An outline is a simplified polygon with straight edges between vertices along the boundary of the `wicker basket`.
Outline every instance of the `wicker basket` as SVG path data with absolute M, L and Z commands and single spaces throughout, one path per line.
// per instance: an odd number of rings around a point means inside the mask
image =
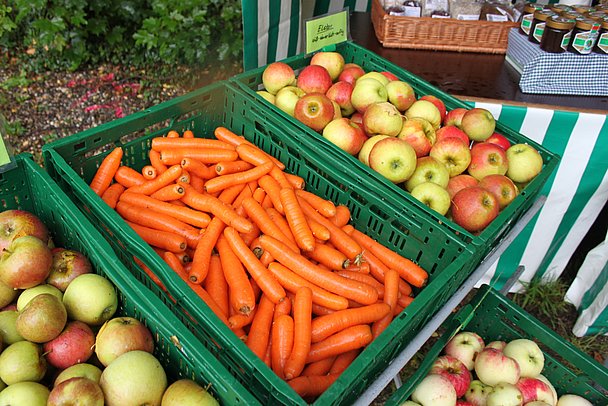
M 431 50 L 505 54 L 508 43 L 508 34 L 511 28 L 519 26 L 513 22 L 466 21 L 453 19 L 441 19 L 426 17 L 411 17 L 395 16 L 387 14 L 379 0 L 373 0 L 371 12 L 371 18 L 377 38 L 384 47 L 391 48 L 401 48 Z

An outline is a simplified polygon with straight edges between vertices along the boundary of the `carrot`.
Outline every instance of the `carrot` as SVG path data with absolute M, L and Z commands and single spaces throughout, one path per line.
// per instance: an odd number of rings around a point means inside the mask
M 250 182 L 244 186 L 238 196 L 233 200 L 232 205 L 238 212 L 242 209 L 243 212 L 238 214 L 244 215 L 244 209 L 242 207 L 242 202 L 245 198 L 253 196 L 253 192 L 257 187 L 257 182 L 253 181 L 254 182 Z
M 218 140 L 221 140 L 237 147 L 242 144 L 246 144 L 254 147 L 259 149 L 259 148 L 250 142 L 246 140 L 243 136 L 239 136 L 224 127 L 217 127 L 214 134 Z M 273 161 L 278 168 L 282 170 L 286 168 L 283 163 L 277 159 L 267 154 L 260 149 L 262 152 L 267 155 L 267 158 Z
M 144 179 L 148 181 L 156 178 L 158 174 L 155 168 L 151 165 L 146 165 L 142 168 L 141 172 Z
M 204 192 L 204 179 L 196 175 L 191 173 L 190 176 L 190 181 L 189 183 L 197 192 L 202 193 Z
M 253 168 L 255 166 L 248 162 L 241 160 L 237 160 L 235 161 L 226 161 L 218 162 L 213 168 L 216 175 L 225 175 L 245 171 Z
M 161 174 L 155 178 L 147 181 L 143 184 L 130 187 L 127 190 L 128 192 L 139 193 L 147 195 L 150 195 L 161 188 L 167 185 L 172 183 L 180 176 L 182 172 L 182 168 L 178 165 L 174 165 Z
M 197 149 L 216 148 L 221 149 L 234 150 L 235 147 L 225 142 L 220 140 L 201 138 L 190 138 L 188 137 L 176 139 L 172 139 L 165 137 L 156 137 L 152 139 L 151 146 L 152 150 L 161 151 L 168 149 L 184 148 L 188 149 Z
M 183 138 L 194 138 L 194 135 L 193 131 L 189 130 L 185 130 L 182 135 Z
M 286 361 L 290 355 L 293 346 L 294 336 L 294 322 L 292 317 L 286 313 L 277 317 L 271 327 L 271 360 L 272 370 L 282 379 L 284 379 L 284 368 Z
M 274 303 L 264 295 L 262 295 L 250 328 L 246 344 L 256 355 L 262 359 L 264 359 L 270 341 L 270 334 L 274 313 Z
M 217 176 L 208 180 L 205 184 L 205 190 L 209 193 L 213 193 L 224 189 L 227 187 L 239 184 L 244 184 L 258 179 L 269 172 L 272 168 L 274 164 L 270 161 L 245 171 L 221 176 Z
M 122 185 L 126 188 L 144 183 L 146 180 L 141 173 L 127 166 L 120 166 L 117 170 L 114 176 L 114 180 Z
M 350 264 L 350 260 L 341 252 L 330 246 L 326 244 L 317 243 L 311 251 L 305 253 L 306 256 L 326 266 L 330 269 L 335 270 L 339 270 L 347 268 Z
M 118 183 L 114 183 L 109 186 L 104 192 L 101 196 L 102 200 L 110 207 L 114 209 L 119 199 L 120 195 L 124 192 L 125 188 L 122 184 Z
M 305 286 L 310 288 L 313 293 L 313 303 L 318 304 L 332 310 L 340 310 L 348 308 L 348 299 L 330 292 L 321 287 L 314 284 L 305 279 L 278 262 L 273 262 L 268 265 L 268 269 L 281 284 L 287 290 L 294 293 L 301 287 Z
M 184 195 L 185 191 L 181 185 L 177 184 L 171 184 L 161 188 L 155 192 L 150 195 L 151 198 L 162 201 L 167 201 L 178 200 Z
M 158 213 L 169 215 L 183 222 L 199 228 L 205 228 L 209 223 L 211 218 L 208 214 L 186 207 L 180 207 L 171 203 L 159 201 L 148 196 L 137 193 L 131 193 L 126 191 L 120 196 L 120 200 L 138 207 L 147 208 Z
M 184 169 L 182 169 L 182 172 L 180 176 L 176 179 L 176 183 L 187 184 L 191 183 L 190 182 L 190 175 L 188 171 Z
M 123 151 L 121 147 L 115 147 L 102 161 L 89 185 L 92 190 L 98 195 L 101 196 L 110 185 L 117 171 L 120 166 L 123 155 Z
M 243 200 L 242 205 L 249 218 L 259 227 L 262 233 L 272 236 L 285 244 L 291 251 L 299 252 L 299 249 L 296 243 L 291 241 L 276 224 L 272 220 L 270 216 L 262 206 L 252 197 Z
M 353 308 L 337 311 L 329 315 L 317 317 L 312 321 L 312 326 L 311 339 L 313 343 L 319 342 L 338 332 L 343 330 L 349 327 L 361 324 L 368 324 L 379 320 L 390 314 L 392 316 L 390 304 L 382 303 L 376 303 L 371 305 L 355 308 Z
M 301 374 L 303 376 L 316 376 L 325 375 L 330 372 L 331 367 L 335 361 L 336 357 L 329 357 L 324 359 L 323 359 L 313 363 L 309 363 L 304 369 Z
M 307 221 L 310 228 L 315 238 L 321 241 L 327 241 L 330 239 L 331 235 L 330 231 L 324 226 L 319 223 L 313 219 L 307 216 Z
M 385 288 L 383 283 L 379 282 L 373 277 L 370 275 L 346 269 L 336 271 L 335 273 L 346 278 L 364 283 L 374 287 L 377 291 L 379 300 L 384 298 Z
M 293 304 L 294 332 L 294 340 L 291 353 L 285 364 L 284 369 L 285 379 L 289 380 L 299 376 L 304 368 L 311 345 L 311 331 L 312 309 L 312 290 L 307 287 L 302 287 L 297 290 Z
M 235 200 L 246 186 L 246 184 L 237 184 L 223 189 L 218 196 L 218 200 L 224 203 L 229 205 L 233 205 Z
M 133 257 L 133 258 L 135 262 L 147 275 L 152 281 L 155 284 L 164 292 L 167 293 L 167 290 L 160 279 L 140 260 L 136 257 Z
M 297 190 L 296 193 L 297 196 L 303 199 L 307 202 L 316 210 L 325 217 L 329 218 L 335 216 L 337 212 L 337 208 L 334 203 L 315 194 L 304 190 Z
M 258 308 L 257 307 L 250 312 L 250 313 L 246 315 L 241 313 L 236 313 L 230 316 L 228 319 L 229 324 L 231 329 L 238 329 L 243 328 L 251 324 L 257 312 Z
M 187 245 L 185 238 L 172 232 L 162 231 L 143 226 L 132 222 L 126 221 L 129 226 L 147 243 L 154 246 L 173 252 L 182 252 L 186 249 Z
M 285 176 L 294 189 L 303 189 L 305 185 L 305 183 L 304 179 L 300 176 L 294 174 L 286 173 L 285 172 Z
M 373 276 L 375 279 L 381 283 L 384 283 L 385 274 L 389 268 L 379 259 L 374 255 L 368 251 L 364 251 L 362 255 L 363 263 L 367 263 L 369 266 L 369 274 Z M 399 290 L 402 295 L 409 296 L 412 292 L 412 288 L 407 282 L 400 278 L 399 283 Z
M 334 274 L 330 271 L 324 269 L 314 264 L 300 254 L 293 251 L 280 241 L 268 235 L 262 235 L 260 238 L 260 245 L 271 254 L 276 260 L 304 278 L 317 285 L 322 287 L 331 292 L 356 301 L 362 304 L 371 304 L 376 302 L 378 297 L 377 292 L 374 288 L 368 285 L 363 285 Z
M 274 304 L 279 303 L 286 298 L 286 293 L 284 289 L 261 262 L 257 258 L 244 242 L 236 230 L 232 227 L 228 227 L 224 230 L 224 234 L 229 245 L 248 271 L 260 288 Z
M 230 205 L 224 203 L 218 199 L 207 194 L 196 192 L 192 187 L 185 187 L 185 193 L 181 200 L 192 208 L 206 212 L 211 213 L 215 216 L 219 217 L 226 225 L 233 227 L 238 231 L 246 233 L 253 230 L 253 224 L 248 220 L 242 216 L 238 215 Z
M 299 376 L 287 382 L 294 391 L 304 398 L 313 398 L 319 396 L 329 388 L 338 378 L 340 374 L 328 374 L 327 375 Z
M 336 311 L 325 307 L 313 302 L 313 306 L 312 310 L 314 315 L 319 316 L 321 316 L 331 314 Z M 349 301 L 347 299 L 347 307 Z
M 224 277 L 229 288 L 229 296 L 231 307 L 236 311 L 243 314 L 249 314 L 255 307 L 256 301 L 254 292 L 245 270 L 242 264 L 238 258 L 234 253 L 222 233 L 217 241 L 216 248 L 219 254 Z
M 288 298 L 284 300 L 278 304 L 275 305 L 274 312 L 273 320 L 275 320 L 276 321 L 278 317 L 284 314 L 289 315 L 291 314 L 292 304 L 291 300 Z
M 315 239 L 303 213 L 295 193 L 294 189 L 281 188 L 280 193 L 280 197 L 288 224 L 298 246 L 303 250 L 308 252 L 313 250 L 315 247 Z
M 266 175 L 261 177 L 258 181 L 259 186 L 263 189 L 273 202 L 274 207 L 279 213 L 284 214 L 283 205 L 280 198 L 280 193 L 281 187 L 277 181 L 270 175 Z
M 415 297 L 409 296 L 400 295 L 397 304 L 396 308 L 400 310 L 397 314 L 402 310 L 408 306 L 413 302 L 414 298 Z M 395 312 L 392 313 L 395 314 Z
M 313 219 L 328 229 L 330 233 L 329 241 L 333 244 L 335 248 L 344 253 L 350 261 L 355 261 L 362 252 L 361 246 L 350 236 L 344 231 L 338 227 L 330 220 L 318 213 L 304 198 L 299 199 L 301 206 L 306 216 Z
M 216 176 L 215 172 L 212 168 L 193 158 L 183 158 L 180 163 L 181 167 L 186 170 L 198 176 L 203 179 L 210 179 Z
M 160 156 L 159 152 L 151 149 L 148 154 L 150 162 L 150 165 L 156 169 L 157 174 L 161 174 L 169 168 L 160 160 Z
M 173 253 L 169 251 L 164 251 L 162 257 L 163 259 L 168 265 L 175 273 L 179 274 L 184 272 L 184 268 L 183 265 L 177 256 Z
M 385 275 L 385 280 L 384 284 L 385 288 L 384 303 L 390 306 L 390 312 L 382 318 L 374 322 L 372 326 L 372 333 L 375 338 L 379 336 L 388 326 L 391 322 L 393 318 L 393 312 L 397 304 L 399 293 L 398 282 L 400 277 L 397 271 L 389 269 Z
M 270 208 L 266 208 L 266 213 L 267 212 L 271 219 L 284 233 L 291 241 L 295 243 L 295 239 L 290 229 L 288 222 L 282 214 L 278 210 L 273 207 L 268 207 Z
M 358 264 L 348 264 L 348 266 L 344 268 L 346 270 L 365 274 L 369 274 L 370 272 L 370 266 L 368 262 L 362 261 Z
M 418 265 L 394 251 L 386 247 L 370 237 L 351 226 L 345 226 L 348 234 L 366 249 L 376 256 L 388 267 L 397 270 L 402 278 L 412 285 L 420 288 L 426 284 L 428 277 L 428 273 Z
M 341 354 L 336 357 L 334 363 L 331 368 L 329 372 L 331 374 L 340 374 L 346 370 L 354 360 L 360 353 L 360 349 L 355 349 Z
M 178 148 L 170 148 L 159 151 L 161 161 L 166 165 L 171 165 L 180 164 L 184 158 L 193 158 L 205 164 L 215 164 L 221 161 L 230 161 L 238 159 L 238 154 L 233 150 L 221 148 L 197 148 L 195 149 L 184 147 Z
M 347 206 L 343 205 L 337 205 L 336 208 L 336 214 L 329 219 L 337 226 L 342 227 L 346 225 L 350 222 L 350 217 L 351 215 L 350 210 Z
M 189 273 L 189 277 L 192 282 L 200 284 L 204 281 L 207 276 L 209 269 L 212 251 L 216 244 L 219 237 L 223 232 L 226 226 L 224 222 L 217 217 L 214 217 L 205 230 L 200 240 L 196 246 L 193 259 L 192 260 L 192 267 Z
M 364 347 L 372 341 L 373 337 L 369 325 L 356 325 L 347 328 L 319 342 L 312 344 L 307 359 L 308 363 L 317 361 L 327 357 L 336 356 L 345 352 Z
M 223 273 L 221 262 L 219 255 L 215 254 L 211 256 L 209 270 L 203 286 L 216 303 L 226 317 L 228 317 L 230 308 L 228 290 L 228 286 Z

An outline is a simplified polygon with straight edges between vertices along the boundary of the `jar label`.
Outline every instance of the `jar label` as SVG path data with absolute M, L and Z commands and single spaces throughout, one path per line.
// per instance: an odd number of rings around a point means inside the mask
M 571 35 L 572 32 L 570 30 L 568 33 L 563 36 L 562 40 L 560 45 L 562 49 L 567 50 L 568 44 L 570 43 Z
M 539 44 L 542 38 L 545 26 L 545 23 L 543 22 L 539 23 L 535 26 L 535 28 L 533 34 L 534 39 L 535 39 Z
M 527 35 L 529 35 L 530 30 L 532 23 L 533 18 L 533 14 L 527 14 L 522 17 L 521 26 L 522 31 Z
M 586 32 L 577 33 L 572 41 L 573 48 L 581 54 L 589 54 L 593 47 L 595 41 L 596 35 L 591 35 L 590 31 L 584 31 Z
M 597 47 L 605 53 L 608 53 L 608 32 L 604 33 L 603 33 L 598 40 Z

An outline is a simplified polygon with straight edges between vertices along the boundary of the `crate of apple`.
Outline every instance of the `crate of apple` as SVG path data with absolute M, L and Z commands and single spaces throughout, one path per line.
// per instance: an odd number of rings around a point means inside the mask
M 269 64 L 263 71 L 262 78 L 263 89 L 256 92 L 282 111 L 298 120 L 390 182 L 400 186 L 433 211 L 448 217 L 470 233 L 476 234 L 484 230 L 517 196 L 519 192 L 543 170 L 543 158 L 535 146 L 520 140 L 515 143 L 496 131 L 496 120 L 488 109 L 456 107 L 448 110 L 441 98 L 430 94 L 418 96 L 413 86 L 387 71 L 365 71 L 359 64 L 347 63 L 339 52 L 321 52 L 313 55 L 308 65 L 297 72 L 288 64 L 280 61 Z
M 192 380 L 179 379 L 169 385 L 166 372 L 154 354 L 155 344 L 152 333 L 142 321 L 124 314 L 118 316 L 119 294 L 110 280 L 94 272 L 91 262 L 83 253 L 65 247 L 55 247 L 45 224 L 33 213 L 22 210 L 6 210 L 0 213 L 0 323 L 0 405 L 62 405 L 69 404 L 104 405 L 155 404 L 171 405 L 198 404 L 217 404 L 216 400 L 203 388 Z
M 551 382 L 543 373 L 544 363 L 544 355 L 538 344 L 533 340 L 522 338 L 507 341 L 493 341 L 486 343 L 480 335 L 471 331 L 461 331 L 448 341 L 442 354 L 435 359 L 428 374 L 415 387 L 409 400 L 400 404 L 404 406 L 455 406 L 526 406 L 589 406 L 593 404 L 583 397 L 572 393 L 564 393 L 560 396 Z

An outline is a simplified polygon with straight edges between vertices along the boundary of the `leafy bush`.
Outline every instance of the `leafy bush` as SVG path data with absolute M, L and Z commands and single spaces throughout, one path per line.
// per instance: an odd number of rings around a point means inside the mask
M 176 64 L 191 65 L 203 65 L 215 60 L 232 62 L 240 59 L 242 50 L 242 33 L 240 1 L 200 0 L 185 0 L 177 2 L 168 0 L 107 0 L 103 2 L 83 0 L 7 0 L 5 5 L 0 5 L 0 49 L 27 61 L 33 69 L 50 69 L 59 68 L 76 69 L 82 65 L 108 62 L 141 66 L 159 64 L 168 66 Z

